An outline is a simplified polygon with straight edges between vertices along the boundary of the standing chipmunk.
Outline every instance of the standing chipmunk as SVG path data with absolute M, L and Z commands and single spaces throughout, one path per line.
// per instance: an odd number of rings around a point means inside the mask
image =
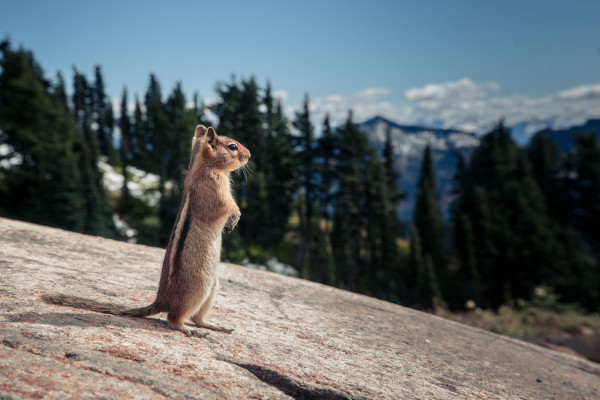
M 218 288 L 217 269 L 220 259 L 223 229 L 230 233 L 238 223 L 241 213 L 231 193 L 230 172 L 243 167 L 250 157 L 250 152 L 237 141 L 223 136 L 219 137 L 213 128 L 200 125 L 196 128 L 192 144 L 191 158 L 184 184 L 181 206 L 166 249 L 159 286 L 155 301 L 147 307 L 131 309 L 122 306 L 61 294 L 43 295 L 42 300 L 48 303 L 85 309 L 108 314 L 141 317 L 167 312 L 167 318 L 172 328 L 183 332 L 187 335 L 202 337 L 207 334 L 186 327 L 183 322 L 190 318 L 198 327 L 229 333 L 233 330 L 208 323 L 203 320 L 212 305 Z

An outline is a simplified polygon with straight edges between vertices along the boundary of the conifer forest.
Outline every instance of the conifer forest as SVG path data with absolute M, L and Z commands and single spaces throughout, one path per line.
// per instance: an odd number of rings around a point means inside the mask
M 394 151 L 389 132 L 383 150 L 373 146 L 354 120 L 350 109 L 345 123 L 333 127 L 328 117 L 316 124 L 310 114 L 310 98 L 306 95 L 302 108 L 288 116 L 269 83 L 259 83 L 253 78 L 236 78 L 215 84 L 216 101 L 207 105 L 197 96 L 187 99 L 180 84 L 165 91 L 158 76 L 149 75 L 147 90 L 140 99 L 123 89 L 120 107 L 114 107 L 106 91 L 100 65 L 92 71 L 71 70 L 73 87 L 67 88 L 61 72 L 49 79 L 32 53 L 5 41 L 0 46 L 0 172 L 0 216 L 126 241 L 127 237 L 116 225 L 121 220 L 137 233 L 137 243 L 165 247 L 178 211 L 194 128 L 199 124 L 214 126 L 218 134 L 237 139 L 252 152 L 248 173 L 234 172 L 234 194 L 243 215 L 236 230 L 224 237 L 222 258 L 238 264 L 245 259 L 262 265 L 273 256 L 296 269 L 301 277 L 423 310 L 439 307 L 463 309 L 470 303 L 488 309 L 530 300 L 540 288 L 552 293 L 562 302 L 592 312 L 600 307 L 600 145 L 593 134 L 579 133 L 574 150 L 562 153 L 550 137 L 538 134 L 526 148 L 519 147 L 501 122 L 480 138 L 481 144 L 467 157 L 459 153 L 449 217 L 443 217 L 430 148 L 425 149 L 413 221 L 399 221 L 397 210 L 405 195 L 393 159 Z M 157 201 L 149 202 L 131 192 L 134 169 L 159 177 L 149 193 Z M 123 184 L 117 193 L 106 190 L 98 160 L 102 160 L 123 175 Z

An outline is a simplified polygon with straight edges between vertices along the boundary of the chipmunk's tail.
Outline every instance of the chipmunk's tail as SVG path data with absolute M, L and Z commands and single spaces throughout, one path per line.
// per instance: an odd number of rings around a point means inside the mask
M 41 296 L 41 299 L 46 303 L 94 311 L 107 314 L 140 317 L 150 316 L 167 310 L 159 304 L 156 301 L 145 307 L 130 309 L 126 307 L 109 303 L 105 303 L 70 295 L 60 294 L 46 294 Z

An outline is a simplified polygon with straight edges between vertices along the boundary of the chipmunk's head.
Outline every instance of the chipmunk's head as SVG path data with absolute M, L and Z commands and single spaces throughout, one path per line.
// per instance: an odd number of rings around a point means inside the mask
M 201 124 L 196 127 L 194 138 L 192 144 L 192 158 L 201 157 L 203 164 L 210 168 L 226 172 L 233 171 L 244 166 L 251 156 L 249 150 L 237 141 L 224 136 L 218 136 L 213 127 L 207 128 Z

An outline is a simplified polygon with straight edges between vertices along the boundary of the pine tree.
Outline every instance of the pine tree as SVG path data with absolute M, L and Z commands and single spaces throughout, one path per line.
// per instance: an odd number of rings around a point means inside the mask
M 363 212 L 365 203 L 365 175 L 366 157 L 369 153 L 369 147 L 366 137 L 352 120 L 352 113 L 350 112 L 344 125 L 338 128 L 336 135 L 338 139 L 339 146 L 338 150 L 339 154 L 335 170 L 338 189 L 335 198 L 334 224 L 332 231 L 332 244 L 337 277 L 341 285 L 352 290 L 361 290 L 361 278 L 366 268 L 366 261 L 364 255 L 363 230 L 365 225 Z
M 400 177 L 400 175 L 395 166 L 395 151 L 392 138 L 392 126 L 387 126 L 383 152 L 383 161 L 385 168 L 387 190 L 390 201 L 394 204 L 397 204 L 407 196 L 402 192 L 398 184 Z M 397 210 L 393 209 L 390 217 L 397 220 Z M 399 230 L 400 226 L 397 227 Z
M 462 214 L 455 224 L 455 246 L 460 263 L 459 270 L 457 277 L 460 281 L 460 285 L 462 286 L 463 300 L 467 301 L 471 300 L 480 305 L 482 301 L 481 292 L 481 277 L 478 268 L 476 254 L 475 241 L 472 222 L 469 216 Z
M 427 146 L 424 152 L 420 178 L 418 184 L 418 191 L 415 209 L 415 225 L 421 240 L 422 250 L 424 254 L 429 254 L 438 272 L 444 268 L 444 227 L 439 205 L 439 197 L 433 163 L 433 159 L 430 146 Z
M 42 224 L 78 231 L 83 230 L 83 200 L 80 188 L 76 157 L 74 153 L 75 127 L 64 102 L 59 93 L 64 89 L 60 81 L 53 88 L 44 77 L 42 69 L 35 61 L 33 54 L 23 50 L 13 51 L 9 42 L 5 41 L 0 46 L 1 51 L 0 66 L 0 144 L 4 144 L 9 151 L 5 158 L 13 161 L 12 166 L 2 171 L 3 178 L 0 187 L 0 211 L 3 215 Z
M 575 209 L 579 210 L 579 215 L 575 217 L 575 223 L 577 227 L 581 229 L 585 236 L 588 243 L 594 250 L 595 254 L 600 254 L 600 146 L 595 135 L 582 133 L 575 137 L 576 146 L 575 150 L 571 155 L 570 163 L 573 175 L 578 178 L 569 185 L 574 194 L 576 199 L 574 203 Z
M 453 300 L 459 303 L 451 304 L 451 306 L 459 306 L 461 302 L 470 300 L 478 304 L 482 303 L 481 279 L 476 254 L 476 249 L 474 244 L 472 214 L 468 204 L 465 200 L 468 196 L 472 196 L 472 189 L 469 184 L 465 157 L 462 152 L 457 152 L 457 164 L 455 174 L 453 178 L 453 201 L 451 205 L 452 223 L 452 237 L 454 249 L 457 258 L 458 270 L 456 276 L 457 284 L 461 287 L 462 297 L 459 295 Z
M 396 238 L 398 221 L 396 215 L 396 205 L 389 193 L 389 183 L 384 164 L 374 153 L 367 162 L 365 177 L 366 201 L 365 214 L 366 220 L 365 225 L 369 250 L 369 267 L 366 271 L 368 276 L 368 286 L 376 297 L 389 299 L 394 297 L 398 289 L 399 263 L 398 247 L 396 243 Z
M 534 136 L 527 150 L 527 155 L 531 165 L 533 177 L 539 186 L 544 196 L 547 211 L 550 216 L 561 221 L 566 222 L 569 218 L 569 210 L 572 209 L 567 202 L 565 190 L 561 181 L 560 170 L 562 162 L 562 158 L 559 149 L 552 139 L 546 134 L 542 133 Z
M 335 173 L 335 168 L 336 154 L 338 147 L 336 136 L 330 124 L 330 119 L 329 114 L 326 114 L 322 126 L 322 131 L 321 135 L 318 139 L 315 154 L 320 161 L 316 166 L 318 174 L 321 178 L 317 189 L 320 207 L 319 213 L 324 223 L 322 235 L 323 245 L 327 257 L 326 262 L 320 261 L 321 269 L 326 269 L 325 278 L 324 283 L 335 285 L 337 280 L 332 251 L 333 247 L 331 239 L 333 222 L 334 182 L 336 178 Z
M 99 149 L 101 154 L 107 157 L 108 163 L 112 165 L 116 165 L 116 161 L 117 155 L 113 143 L 114 119 L 112 105 L 105 92 L 104 81 L 101 70 L 101 68 L 98 64 L 95 68 L 95 80 L 92 88 L 91 101 L 92 120 L 95 126 L 95 132 L 98 142 Z
M 312 267 L 310 261 L 310 255 L 312 238 L 314 195 L 314 176 L 313 171 L 314 159 L 313 136 L 315 131 L 310 119 L 309 100 L 308 95 L 306 95 L 301 110 L 296 113 L 295 118 L 292 123 L 298 134 L 298 145 L 301 149 L 298 154 L 300 161 L 299 177 L 301 190 L 298 205 L 298 215 L 300 220 L 299 233 L 299 241 L 296 265 L 300 268 L 301 276 L 305 278 L 310 278 L 312 273 Z
M 315 155 L 320 161 L 316 167 L 317 171 L 321 178 L 317 190 L 321 205 L 321 213 L 329 223 L 331 220 L 333 184 L 335 177 L 334 173 L 336 157 L 337 145 L 336 141 L 337 139 L 331 126 L 329 114 L 326 114 L 323 121 L 321 136 L 318 138 L 315 150 Z
M 56 97 L 66 110 L 69 110 L 69 107 L 64 78 L 61 72 L 59 70 L 56 77 L 56 84 L 52 88 L 52 94 Z
M 462 211 L 454 216 L 455 236 L 457 231 L 470 237 L 460 247 L 461 265 L 477 264 L 477 272 L 468 266 L 467 271 L 473 279 L 480 277 L 480 286 L 484 305 L 495 307 L 520 298 L 528 299 L 537 285 L 549 282 L 564 274 L 563 258 L 556 256 L 562 252 L 562 244 L 557 238 L 555 226 L 547 215 L 544 197 L 539 187 L 534 180 L 530 165 L 523 153 L 512 140 L 508 131 L 500 124 L 482 138 L 480 146 L 473 154 L 461 187 L 460 202 L 454 209 Z M 475 263 L 471 258 L 475 252 Z
M 288 221 L 292 211 L 294 194 L 297 188 L 297 163 L 295 150 L 293 144 L 293 138 L 288 127 L 288 122 L 283 113 L 281 101 L 271 99 L 270 91 L 266 91 L 264 99 L 266 107 L 266 124 L 267 128 L 266 147 L 266 159 L 265 186 L 268 208 L 267 222 L 269 227 L 264 238 L 271 244 L 278 243 L 282 241 L 288 228 Z
M 131 153 L 132 129 L 132 124 L 131 117 L 128 110 L 128 97 L 127 90 L 126 87 L 123 91 L 120 109 L 119 127 L 121 136 L 120 155 L 124 178 L 123 183 L 119 208 L 121 214 L 126 215 L 129 213 L 132 205 L 132 200 L 128 185 L 129 180 L 128 179 L 129 176 L 128 169 L 132 159 Z
M 129 144 L 131 156 L 131 164 L 141 169 L 147 168 L 151 151 L 151 146 L 148 142 L 145 133 L 145 125 L 146 125 L 144 113 L 142 112 L 140 103 L 138 98 L 136 96 L 133 121 L 133 125 L 131 128 L 131 139 Z
M 583 257 L 580 243 L 571 238 L 567 238 L 564 242 L 573 245 L 568 248 L 567 253 L 574 253 L 573 259 L 583 261 L 579 263 L 572 262 L 571 277 L 564 282 L 563 295 L 568 299 L 576 298 L 587 307 L 591 309 L 597 308 L 600 303 L 600 231 L 598 225 L 600 218 L 600 146 L 595 135 L 582 132 L 575 137 L 576 148 L 567 156 L 565 172 L 563 171 L 565 192 L 569 193 L 569 203 L 575 212 L 570 219 L 570 224 L 583 238 L 588 257 Z M 592 256 L 596 261 L 590 260 Z
M 581 215 L 582 206 L 578 203 L 578 199 L 584 199 L 577 187 L 580 181 L 578 168 L 572 168 L 578 164 L 577 147 L 565 160 L 557 146 L 548 135 L 541 133 L 534 137 L 527 150 L 527 154 L 531 164 L 533 176 L 538 184 L 544 197 L 547 213 L 552 219 L 551 224 L 557 245 L 553 249 L 553 258 L 556 262 L 556 270 L 553 276 L 552 285 L 556 293 L 561 297 L 561 301 L 582 303 L 588 307 L 597 302 L 599 295 L 595 282 L 599 283 L 596 270 L 590 257 L 585 253 L 584 246 L 580 239 L 581 235 L 577 231 L 578 227 L 574 222 L 575 215 Z M 593 144 L 583 141 L 583 151 L 587 152 L 593 149 Z M 581 295 L 581 287 L 591 288 L 584 291 L 585 295 Z M 581 186 L 587 189 L 591 186 L 586 182 Z M 589 217 L 584 217 L 583 221 L 589 221 Z
M 423 272 L 425 267 L 424 265 L 423 254 L 421 246 L 421 241 L 416 227 L 413 225 L 411 228 L 409 254 L 407 264 L 407 268 L 403 277 L 405 282 L 405 284 L 408 289 L 403 300 L 405 304 L 420 307 L 427 307 L 431 298 L 425 293 L 426 300 L 424 305 L 423 303 L 421 290 L 422 282 L 425 281 Z
M 169 154 L 172 150 L 169 145 L 168 130 L 168 123 L 165 109 L 165 105 L 162 98 L 162 92 L 160 84 L 154 74 L 150 74 L 149 83 L 144 99 L 145 111 L 145 120 L 143 136 L 143 142 L 145 146 L 145 150 L 149 155 L 144 170 L 158 174 L 161 179 L 159 183 L 159 192 L 161 199 L 164 195 L 168 165 Z
M 93 90 L 84 76 L 74 69 L 73 113 L 78 132 L 78 136 L 74 146 L 79 157 L 79 168 L 81 172 L 81 181 L 83 192 L 85 197 L 86 213 L 84 233 L 108 237 L 112 235 L 112 228 L 111 211 L 103 182 L 103 174 L 98 167 L 98 162 L 100 155 L 97 139 L 92 130 L 92 113 L 91 109 Z
M 241 226 L 246 244 L 254 243 L 259 245 L 263 248 L 273 245 L 271 233 L 261 227 L 261 222 L 267 221 L 272 208 L 268 202 L 268 193 L 267 182 L 271 167 L 267 162 L 267 149 L 265 115 L 260 111 L 262 102 L 259 88 L 254 78 L 242 80 L 240 84 L 240 98 L 238 114 L 240 118 L 240 123 L 244 130 L 241 135 L 244 139 L 244 143 L 253 155 L 248 164 L 249 169 L 253 172 L 251 178 L 247 181 L 246 202 L 242 212 L 245 216 Z

